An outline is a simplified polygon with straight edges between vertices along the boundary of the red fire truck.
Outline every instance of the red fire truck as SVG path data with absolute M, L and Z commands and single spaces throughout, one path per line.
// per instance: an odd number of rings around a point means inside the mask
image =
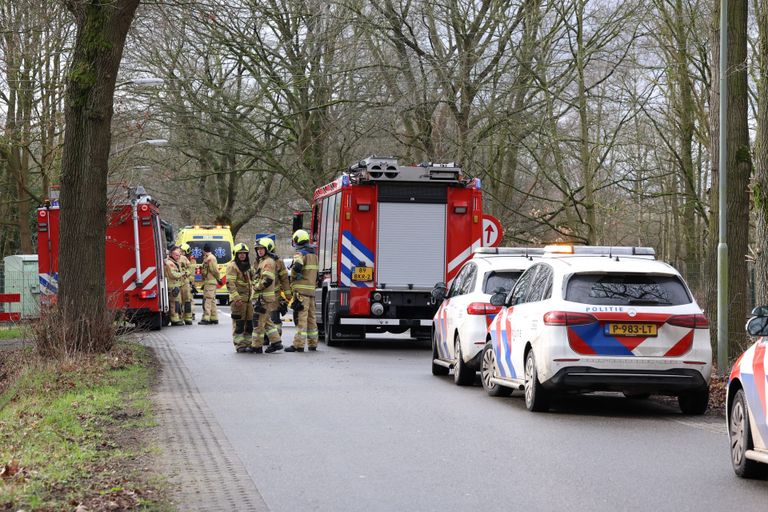
M 161 221 L 157 202 L 145 193 L 143 187 L 128 188 L 126 196 L 110 200 L 109 217 L 106 236 L 106 273 L 105 280 L 108 304 L 111 310 L 119 311 L 139 325 L 154 330 L 160 329 L 167 321 L 168 308 L 167 287 L 163 269 L 166 242 L 172 233 L 170 226 Z M 38 260 L 41 295 L 43 304 L 55 302 L 58 284 L 59 223 L 60 207 L 55 201 L 38 209 Z
M 318 325 L 327 343 L 332 346 L 346 339 L 364 338 L 366 333 L 403 333 L 410 328 L 412 337 L 429 339 L 432 320 L 437 308 L 430 293 L 437 282 L 450 282 L 475 248 L 481 246 L 483 221 L 481 188 L 479 179 L 465 179 L 457 165 L 427 163 L 409 166 L 399 165 L 397 158 L 371 156 L 350 167 L 341 177 L 315 191 L 312 208 L 311 237 L 318 250 L 321 286 L 316 293 Z

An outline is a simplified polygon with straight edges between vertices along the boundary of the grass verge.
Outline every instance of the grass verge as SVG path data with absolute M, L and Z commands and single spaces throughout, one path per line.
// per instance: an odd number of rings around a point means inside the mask
M 154 424 L 150 396 L 156 365 L 147 347 L 120 342 L 107 354 L 76 357 L 57 362 L 41 361 L 31 349 L 0 352 L 0 510 L 77 510 L 81 512 L 107 510 L 171 510 L 161 493 L 162 483 L 153 467 L 151 428 Z
M 22 332 L 21 328 L 17 327 L 10 327 L 0 326 L 0 340 L 14 339 L 18 339 L 22 337 Z

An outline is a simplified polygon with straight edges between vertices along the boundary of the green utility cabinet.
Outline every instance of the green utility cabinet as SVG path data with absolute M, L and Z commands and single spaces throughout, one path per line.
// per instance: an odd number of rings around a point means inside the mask
M 4 257 L 4 279 L 3 294 L 17 293 L 21 295 L 21 302 L 6 304 L 6 312 L 20 312 L 22 319 L 39 318 L 40 304 L 40 290 L 38 270 L 38 255 L 13 255 Z

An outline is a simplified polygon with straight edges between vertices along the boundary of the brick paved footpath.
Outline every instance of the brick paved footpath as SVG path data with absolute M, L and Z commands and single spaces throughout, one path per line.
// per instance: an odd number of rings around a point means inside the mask
M 259 491 L 212 414 L 207 407 L 188 371 L 170 340 L 161 331 L 142 336 L 141 342 L 154 350 L 161 364 L 158 384 L 153 398 L 156 408 L 158 425 L 159 465 L 171 485 L 171 499 L 179 511 L 239 511 L 260 512 L 269 510 Z

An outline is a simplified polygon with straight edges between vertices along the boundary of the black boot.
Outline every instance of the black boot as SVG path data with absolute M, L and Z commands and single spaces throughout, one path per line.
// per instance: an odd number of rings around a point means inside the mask
M 212 323 L 208 320 L 203 319 L 197 323 L 199 324 L 197 325 L 209 325 Z
M 292 346 L 285 348 L 285 352 L 304 352 L 304 348 L 303 347 L 299 348 Z
M 250 347 L 246 347 L 241 346 L 237 347 L 236 348 L 236 352 L 239 353 L 245 353 L 249 352 Z
M 309 346 L 308 349 L 310 351 L 317 351 L 317 346 Z
M 260 354 L 263 353 L 263 348 L 261 347 L 249 347 L 249 352 L 252 353 Z
M 284 348 L 281 342 L 276 342 L 278 343 L 272 343 L 267 347 L 266 352 L 266 353 L 270 353 L 275 352 Z M 288 350 L 287 348 L 286 351 Z
M 212 320 L 211 319 L 210 324 L 217 325 L 218 325 L 219 322 L 217 318 L 216 320 Z

